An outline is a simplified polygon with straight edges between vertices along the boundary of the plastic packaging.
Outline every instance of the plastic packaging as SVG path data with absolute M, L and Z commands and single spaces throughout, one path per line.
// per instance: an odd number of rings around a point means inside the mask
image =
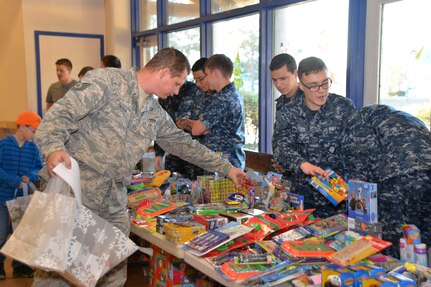
M 406 246 L 406 239 L 404 238 L 400 238 L 399 244 L 400 246 L 400 260 L 404 261 L 407 260 L 407 256 L 406 251 L 407 253 Z
M 418 244 L 414 244 L 415 262 L 416 264 L 428 267 L 428 262 L 427 253 L 426 244 L 422 243 Z

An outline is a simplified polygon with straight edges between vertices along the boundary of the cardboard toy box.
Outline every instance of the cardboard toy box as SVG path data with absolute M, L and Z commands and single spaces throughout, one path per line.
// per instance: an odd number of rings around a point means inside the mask
M 206 230 L 205 226 L 201 224 L 194 222 L 177 222 L 175 223 L 164 223 L 163 226 L 164 233 L 167 235 L 177 237 L 183 235 L 198 235 L 204 233 Z
M 348 184 L 349 185 L 348 208 L 348 216 L 351 218 L 358 219 L 368 223 L 374 223 L 378 222 L 377 197 L 377 184 L 354 180 L 350 180 Z
M 213 230 L 221 227 L 227 224 L 228 222 L 228 218 L 226 217 L 214 214 L 200 214 L 202 215 L 195 214 L 193 220 L 205 226 L 207 231 L 209 230 Z
M 415 225 L 411 224 L 405 224 L 407 225 L 403 225 L 403 228 L 404 238 L 406 238 L 408 244 L 417 244 L 421 243 L 421 238 L 420 231 Z

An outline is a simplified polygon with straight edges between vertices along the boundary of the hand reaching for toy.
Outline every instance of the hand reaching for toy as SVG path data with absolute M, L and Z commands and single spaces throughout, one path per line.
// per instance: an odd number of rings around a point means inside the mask
M 246 173 L 242 170 L 238 168 L 234 167 L 232 167 L 229 172 L 229 177 L 233 182 L 237 188 L 241 188 L 242 186 L 241 182 L 245 179 L 247 179 L 248 178 Z
M 304 174 L 314 176 L 319 174 L 320 175 L 324 176 L 326 180 L 329 180 L 329 177 L 326 171 L 319 167 L 308 162 L 305 162 L 300 165 L 300 169 L 302 170 Z

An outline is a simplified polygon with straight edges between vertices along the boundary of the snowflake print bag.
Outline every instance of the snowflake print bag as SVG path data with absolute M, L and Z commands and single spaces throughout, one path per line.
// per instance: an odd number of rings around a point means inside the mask
M 61 248 L 64 253 L 63 261 L 47 269 L 48 260 L 44 261 L 40 257 L 33 261 L 43 261 L 44 264 L 31 264 L 25 261 L 24 262 L 31 266 L 48 270 L 56 271 L 73 284 L 80 286 L 95 286 L 99 278 L 140 248 L 115 226 L 103 219 L 81 204 L 81 195 L 78 163 L 72 158 L 72 170 L 65 168 L 64 164 L 59 164 L 54 170 L 57 175 L 70 186 L 76 197 L 69 197 L 75 204 L 70 204 L 69 211 L 60 213 L 67 214 L 72 223 L 62 237 L 65 242 L 61 244 Z M 59 215 L 57 227 L 62 227 L 64 219 L 61 220 Z M 27 211 L 17 230 L 22 226 L 24 218 L 27 216 Z M 142 250 L 144 253 L 151 254 L 151 250 Z M 16 259 L 21 260 L 8 253 L 4 253 Z M 58 248 L 60 245 L 53 245 L 52 248 Z M 1 251 L 3 251 L 10 240 L 9 240 Z M 50 250 L 52 253 L 57 250 Z M 64 237 L 68 237 L 67 241 Z
M 75 198 L 65 195 L 69 189 L 67 185 L 61 178 L 56 177 L 49 182 L 45 192 L 35 191 L 19 223 L 9 239 L 0 251 L 6 255 L 22 262 L 30 266 L 50 271 L 60 271 L 65 270 L 68 251 L 72 237 L 74 222 L 74 217 L 77 207 L 77 202 Z

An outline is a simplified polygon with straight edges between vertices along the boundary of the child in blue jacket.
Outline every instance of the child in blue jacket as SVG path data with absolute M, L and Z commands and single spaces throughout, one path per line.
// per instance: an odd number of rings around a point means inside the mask
M 30 181 L 34 182 L 40 180 L 37 174 L 43 166 L 42 158 L 37 146 L 33 141 L 35 132 L 42 120 L 38 114 L 30 111 L 25 111 L 16 118 L 17 130 L 14 135 L 10 135 L 0 141 L 0 249 L 4 245 L 8 236 L 12 231 L 6 201 L 10 200 L 23 195 L 23 189 Z M 15 260 L 12 263 L 14 277 L 32 277 L 34 271 L 29 267 Z M 6 278 L 4 267 L 5 256 L 0 253 L 0 280 Z

